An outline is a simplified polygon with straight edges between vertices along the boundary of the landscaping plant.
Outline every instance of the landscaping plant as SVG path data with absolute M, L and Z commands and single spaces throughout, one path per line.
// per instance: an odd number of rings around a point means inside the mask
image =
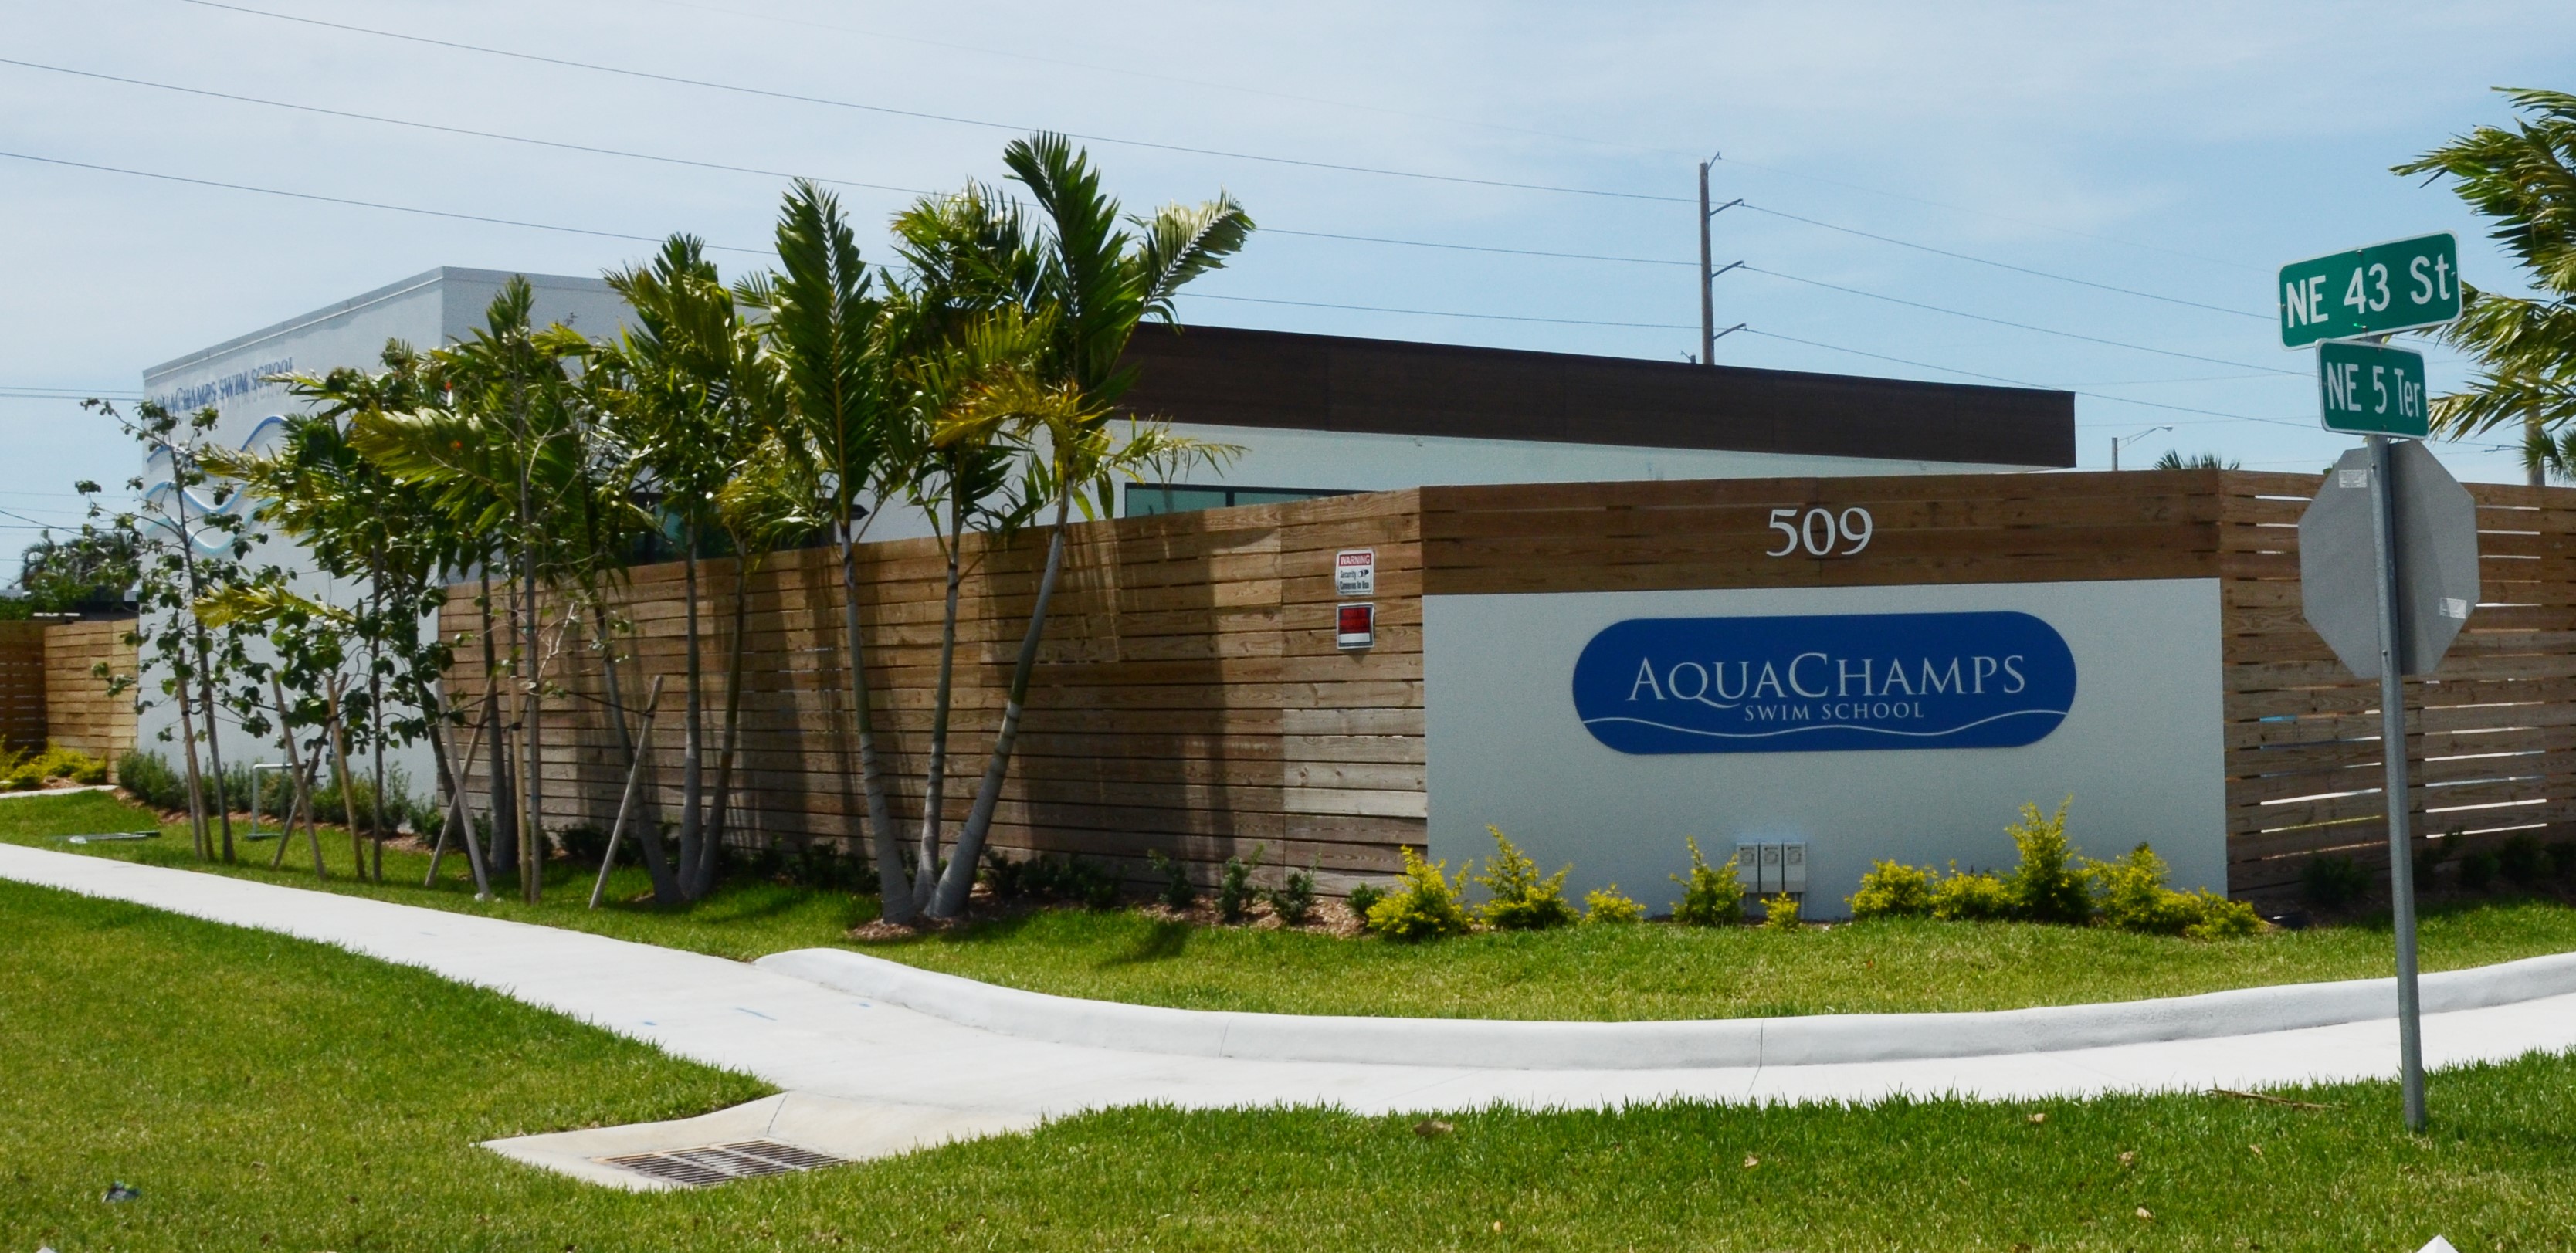
M 1569 924 L 1577 919 L 1563 896 L 1563 882 L 1571 871 L 1570 865 L 1547 877 L 1540 877 L 1535 862 L 1520 852 L 1495 825 L 1487 827 L 1497 847 L 1483 874 L 1472 880 L 1487 890 L 1490 899 L 1477 911 L 1482 923 L 1497 930 L 1539 930 Z
M 1197 894 L 1185 864 L 1169 857 L 1160 850 L 1148 850 L 1147 857 L 1149 868 L 1163 880 L 1157 895 L 1162 904 L 1176 911 L 1187 911 L 1196 903 Z
M 2052 815 L 2044 815 L 2035 803 L 2025 802 L 2018 821 L 2006 826 L 2020 856 L 2014 872 L 2005 881 L 2017 915 L 2031 921 L 2080 924 L 2090 918 L 2094 904 L 2066 833 L 2067 814 L 2073 800 L 2070 794 Z
M 1345 898 L 1345 904 L 1364 929 L 1367 925 L 1371 910 L 1388 896 L 1387 889 L 1375 883 L 1362 882 L 1351 886 Z
M 1762 925 L 1765 929 L 1779 931 L 1797 931 L 1801 927 L 1799 899 L 1794 895 L 1784 892 L 1763 900 L 1765 914 Z
M 2500 860 L 2498 854 L 2491 850 L 2480 849 L 2463 854 L 2459 860 L 2458 881 L 2463 891 L 2482 892 L 2491 890 L 2498 872 Z
M 1366 916 L 1369 930 L 1396 940 L 1415 941 L 1467 934 L 1473 926 L 1460 897 L 1459 888 L 1445 874 L 1446 862 L 1428 862 L 1408 846 L 1402 848 L 1403 867 L 1398 888 L 1369 906 Z
M 2303 898 L 2309 903 L 2322 909 L 2335 910 L 2347 907 L 2360 899 L 2369 891 L 2373 881 L 2371 873 L 2352 857 L 2336 854 L 2312 856 L 2302 870 L 2301 881 Z
M 1669 876 L 1684 888 L 1683 898 L 1674 907 L 1673 920 L 1684 925 L 1705 927 L 1732 926 L 1742 922 L 1744 887 L 1739 876 L 1739 867 L 1732 856 L 1719 867 L 1712 868 L 1706 862 L 1693 837 L 1685 837 L 1692 865 L 1687 876 Z
M 2007 883 L 1988 872 L 1960 872 L 1954 861 L 1949 872 L 1934 885 L 1932 895 L 1932 917 L 1945 921 L 2004 921 L 2017 917 L 2017 903 Z
M 2547 867 L 2547 856 L 2537 837 L 2525 832 L 2510 836 L 2496 851 L 2499 872 L 2506 881 L 2521 889 L 2528 890 L 2536 886 L 2542 879 Z
M 1623 895 L 1614 882 L 1605 888 L 1591 890 L 1585 894 L 1585 911 L 1581 920 L 1584 925 L 1601 924 L 1639 923 L 1646 919 L 1646 908 L 1640 903 Z
M 1929 870 L 1883 859 L 1873 861 L 1871 869 L 1863 876 L 1858 890 L 1846 901 L 1854 920 L 1897 917 L 1929 917 L 1933 911 L 1934 876 Z
M 1295 927 L 1304 925 L 1312 913 L 1317 897 L 1315 872 L 1311 867 L 1306 869 L 1288 869 L 1283 872 L 1280 884 L 1265 894 L 1275 916 L 1286 926 Z
M 1221 869 L 1216 895 L 1216 902 L 1220 919 L 1229 924 L 1245 922 L 1260 894 L 1251 881 L 1254 872 L 1260 864 L 1263 846 L 1257 844 L 1247 856 L 1229 856 Z

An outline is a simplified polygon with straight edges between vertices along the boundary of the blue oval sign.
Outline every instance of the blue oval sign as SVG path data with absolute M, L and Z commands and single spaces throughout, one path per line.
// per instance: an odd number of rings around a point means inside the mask
M 2062 637 L 2041 619 L 2018 611 L 1896 614 L 1633 619 L 1604 628 L 1586 645 L 1574 668 L 1574 707 L 1595 739 L 1629 754 L 1724 753 L 2023 746 L 2050 735 L 2071 710 L 2077 684 L 2072 654 Z

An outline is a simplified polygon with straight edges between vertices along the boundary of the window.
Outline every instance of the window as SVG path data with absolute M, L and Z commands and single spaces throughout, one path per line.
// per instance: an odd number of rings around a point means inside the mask
M 1343 489 L 1302 489 L 1133 483 L 1127 484 L 1123 516 L 1136 517 L 1227 507 L 1290 502 L 1357 493 Z

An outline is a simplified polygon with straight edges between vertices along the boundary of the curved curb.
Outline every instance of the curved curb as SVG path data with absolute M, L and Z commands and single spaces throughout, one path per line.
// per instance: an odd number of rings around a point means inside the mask
M 803 949 L 762 957 L 757 966 L 983 1030 L 1049 1042 L 1124 1051 L 1269 1061 L 1387 1064 L 1480 1069 L 1650 1070 L 1830 1064 L 2007 1055 L 2275 1032 L 2394 1017 L 2394 978 L 2239 989 L 2177 998 L 1986 1012 L 1831 1015 L 1729 1020 L 1588 1022 L 1316 1016 L 1187 1010 L 1070 998 L 1006 988 L 838 949 Z M 2425 1014 L 2468 1010 L 2576 993 L 2576 952 L 2422 976 L 2420 990 Z

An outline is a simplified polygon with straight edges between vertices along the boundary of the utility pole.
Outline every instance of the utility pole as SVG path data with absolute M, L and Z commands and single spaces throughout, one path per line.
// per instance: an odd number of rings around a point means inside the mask
M 1739 260 L 1721 269 L 1713 268 L 1711 220 L 1716 213 L 1743 203 L 1741 198 L 1712 208 L 1710 202 L 1710 172 L 1719 155 L 1713 153 L 1711 158 L 1698 164 L 1698 224 L 1701 330 L 1701 349 L 1698 363 L 1704 367 L 1713 366 L 1714 341 L 1723 334 L 1745 328 L 1740 323 L 1721 332 L 1715 325 L 1713 285 L 1716 276 L 1744 264 Z
M 2114 436 L 2111 441 L 2111 471 L 2120 470 L 2120 460 L 2121 446 L 2124 439 L 2130 442 L 2158 432 L 2171 432 L 2174 428 L 2170 425 L 2160 425 L 2145 429 L 2128 436 Z

